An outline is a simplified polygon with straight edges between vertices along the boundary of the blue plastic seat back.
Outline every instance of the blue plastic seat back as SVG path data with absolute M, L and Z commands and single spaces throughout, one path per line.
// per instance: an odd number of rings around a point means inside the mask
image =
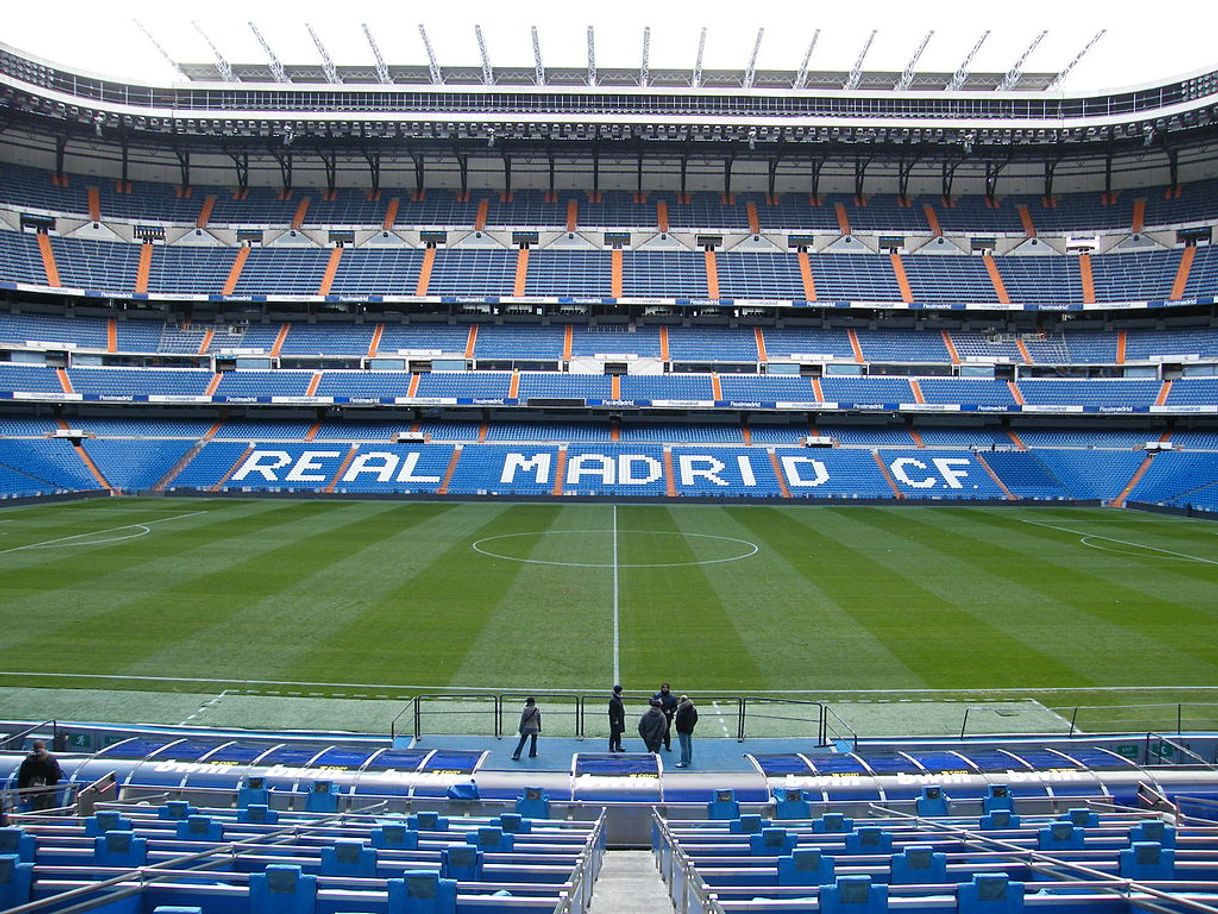
M 1149 820 L 1143 822 L 1139 822 L 1130 829 L 1130 839 L 1131 845 L 1140 842 L 1151 842 L 1156 843 L 1165 848 L 1176 848 L 1176 830 L 1174 826 L 1169 825 L 1161 820 Z
M 336 813 L 338 808 L 338 794 L 334 791 L 333 782 L 326 780 L 315 780 L 307 793 L 305 808 L 306 812 L 321 813 Z
M 980 829 L 987 830 L 1017 829 L 1020 825 L 1020 816 L 1007 809 L 999 809 L 982 816 L 980 820 Z
M 493 820 L 491 824 L 497 824 L 505 833 L 512 834 L 522 834 L 531 833 L 532 829 L 532 822 L 517 813 L 503 813 L 497 820 Z
M 189 816 L 197 813 L 197 809 L 189 803 L 185 801 L 175 800 L 177 801 L 168 801 L 161 806 L 158 810 L 158 818 L 166 820 L 172 820 L 177 821 L 186 819 Z
M 835 872 L 834 858 L 824 856 L 819 848 L 795 848 L 791 854 L 778 858 L 778 885 L 783 886 L 812 885 L 818 886 L 833 884 Z
M 505 834 L 501 828 L 492 826 L 484 826 L 466 835 L 466 842 L 473 845 L 486 852 L 499 852 L 504 853 L 513 851 L 514 846 L 514 836 L 510 834 Z
M 316 905 L 317 877 L 302 873 L 300 866 L 273 864 L 266 867 L 265 872 L 252 874 L 249 878 L 250 914 L 314 914 Z
M 1060 817 L 1063 821 L 1068 821 L 1080 828 L 1094 827 L 1099 825 L 1099 815 L 1085 807 L 1076 807 L 1070 809 Z
M 1038 830 L 1038 850 L 1069 850 L 1082 849 L 1084 845 L 1084 831 L 1068 821 L 1058 821 L 1050 823 L 1048 827 Z
M 734 789 L 716 789 L 714 793 L 714 797 L 707 805 L 707 819 L 719 821 L 733 820 L 739 817 L 739 804 L 736 800 Z
M 86 836 L 95 837 L 110 831 L 132 831 L 132 823 L 120 815 L 117 811 L 109 810 L 103 810 L 85 819 L 84 823 Z
M 854 831 L 854 820 L 839 813 L 827 813 L 812 822 L 813 832 L 826 834 L 841 833 L 848 833 Z
M 276 824 L 279 819 L 278 813 L 264 804 L 252 804 L 238 811 L 237 821 L 243 823 L 266 824 Z
M 957 914 L 1017 914 L 1024 908 L 1024 883 L 1011 881 L 1006 874 L 975 874 L 971 883 L 961 884 L 957 890 Z
M 372 829 L 370 836 L 371 843 L 373 847 L 385 849 L 408 850 L 418 849 L 418 831 L 409 829 L 403 824 L 395 824 L 391 823 Z
M 751 856 L 781 856 L 790 855 L 797 844 L 797 836 L 780 827 L 764 828 L 761 833 L 750 835 L 749 840 Z
M 940 785 L 929 785 L 922 788 L 920 795 L 916 802 L 916 811 L 919 816 L 932 817 L 945 816 L 949 814 L 949 802 Z
M 983 799 L 983 811 L 988 814 L 998 810 L 1005 810 L 1014 811 L 1014 799 L 1007 784 L 990 784 L 987 789 L 987 794 Z
M 407 817 L 407 827 L 416 831 L 447 831 L 449 827 L 449 819 L 433 811 L 422 811 Z
M 375 848 L 366 846 L 360 839 L 337 839 L 332 847 L 323 847 L 321 853 L 321 876 L 342 876 L 364 878 L 375 878 L 377 874 L 377 854 Z
M 1126 849 L 1121 850 L 1119 854 L 1119 872 L 1121 877 L 1140 880 L 1170 880 L 1175 877 L 1174 850 L 1164 848 L 1159 844 L 1151 842 L 1139 842 Z
M 947 882 L 947 858 L 945 853 L 937 852 L 931 846 L 906 846 L 901 854 L 892 855 L 890 883 L 901 885 L 926 884 L 939 884 Z
M 98 866 L 135 867 L 145 865 L 147 861 L 147 852 L 146 839 L 136 836 L 133 831 L 111 831 L 94 838 L 94 858 Z
M 20 862 L 35 862 L 36 842 L 33 836 L 26 834 L 21 827 L 6 827 L 0 829 L 0 855 L 10 855 L 18 857 Z
M 265 781 L 261 778 L 247 778 L 238 790 L 237 803 L 237 808 L 245 808 L 251 805 L 269 805 L 269 791 L 265 786 Z
M 34 864 L 30 862 L 24 862 L 15 854 L 2 854 L 0 858 L 0 909 L 6 910 L 32 901 L 33 875 Z
M 528 819 L 549 819 L 549 796 L 543 788 L 526 786 L 521 796 L 516 799 L 515 812 Z
M 788 788 L 775 793 L 773 797 L 775 805 L 775 818 L 782 820 L 807 819 L 811 817 L 811 805 L 804 791 L 796 788 Z
M 457 880 L 443 878 L 431 871 L 408 871 L 399 879 L 388 880 L 388 914 L 456 914 Z
M 840 876 L 834 885 L 822 887 L 819 894 L 820 909 L 823 914 L 880 914 L 888 909 L 888 885 L 873 885 L 869 875 Z
M 176 837 L 181 840 L 219 842 L 223 841 L 223 827 L 221 823 L 205 815 L 192 815 L 185 820 L 177 823 L 176 830 Z
M 891 834 L 876 826 L 865 826 L 859 828 L 854 832 L 846 835 L 845 843 L 846 851 L 852 854 L 890 854 L 892 850 L 893 839 Z
M 763 819 L 760 815 L 752 814 L 747 814 L 739 817 L 729 823 L 729 833 L 736 834 L 759 834 L 763 828 L 768 826 L 769 820 Z
M 484 858 L 482 851 L 471 845 L 452 845 L 441 850 L 441 868 L 440 872 L 443 877 L 464 881 L 480 881 L 482 877 Z

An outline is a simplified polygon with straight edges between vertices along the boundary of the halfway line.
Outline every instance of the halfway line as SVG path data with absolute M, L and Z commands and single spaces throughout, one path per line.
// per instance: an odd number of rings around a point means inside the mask
M 0 555 L 6 554 L 18 551 L 34 549 L 63 543 L 72 540 L 135 528 L 146 527 L 153 524 L 192 517 L 208 513 L 204 510 L 170 517 L 151 520 L 66 536 L 21 546 L 14 547 L 0 551 Z
M 613 678 L 614 685 L 620 683 L 620 611 L 618 541 L 617 504 L 613 504 L 612 509 L 612 551 L 613 585 Z
M 1083 532 L 1048 523 L 1022 519 L 1023 523 L 1052 529 L 1073 534 L 1085 539 L 1098 539 L 1138 548 L 1144 549 L 1180 558 L 1213 565 L 1218 565 L 1217 561 L 1144 544 L 1105 536 L 1097 534 Z

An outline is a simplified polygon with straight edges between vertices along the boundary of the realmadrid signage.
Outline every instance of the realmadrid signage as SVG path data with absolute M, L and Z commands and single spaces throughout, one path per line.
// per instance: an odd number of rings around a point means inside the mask
M 678 491 L 753 490 L 777 493 L 783 485 L 794 492 L 812 490 L 858 492 L 860 480 L 870 484 L 880 498 L 891 492 L 885 472 L 899 489 L 912 492 L 994 495 L 984 470 L 970 457 L 932 457 L 889 454 L 883 458 L 883 472 L 869 451 L 836 451 L 813 457 L 794 451 L 729 448 L 665 452 L 659 448 L 612 451 L 586 449 L 519 449 L 469 445 L 456 463 L 453 479 L 462 491 L 531 491 L 561 483 L 565 491 L 616 489 L 646 493 L 660 491 L 670 482 Z M 346 448 L 254 448 L 241 460 L 226 483 L 233 487 L 358 487 L 367 491 L 438 488 L 448 471 L 454 450 L 451 446 L 431 445 L 413 449 L 361 449 L 352 454 Z

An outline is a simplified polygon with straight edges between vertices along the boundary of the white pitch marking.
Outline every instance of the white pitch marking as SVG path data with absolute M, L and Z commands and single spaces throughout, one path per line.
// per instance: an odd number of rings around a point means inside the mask
M 533 536 L 587 534 L 606 534 L 614 531 L 594 530 L 552 530 L 548 531 L 512 533 L 486 537 L 471 544 L 471 548 L 480 554 L 488 557 L 529 564 L 583 568 L 612 568 L 613 563 L 585 563 L 524 558 L 496 553 L 484 548 L 484 544 L 499 540 Z M 709 559 L 685 562 L 659 563 L 619 564 L 618 568 L 663 568 L 721 564 L 739 561 L 752 557 L 760 551 L 758 545 L 749 541 L 730 537 L 707 534 L 687 533 L 668 531 L 629 530 L 624 532 L 633 535 L 664 535 L 724 541 L 744 547 L 749 550 L 738 555 L 717 559 Z
M 615 684 L 620 683 L 620 599 L 619 576 L 618 531 L 617 505 L 614 503 L 612 511 L 612 522 L 613 598 L 613 680 Z
M 31 544 L 0 550 L 0 556 L 18 551 L 76 545 L 90 545 L 90 543 L 75 543 L 70 541 L 78 540 L 87 537 L 137 528 L 143 531 L 130 536 L 124 536 L 103 542 L 107 543 L 118 542 L 143 536 L 151 532 L 146 528 L 152 524 L 187 518 L 208 513 L 207 511 L 198 511 L 190 513 L 164 518 L 118 526 L 101 530 L 66 536 Z
M 64 672 L 0 670 L 0 677 L 83 679 L 92 680 L 244 685 L 251 686 L 302 686 L 332 688 L 391 688 L 407 690 L 429 690 L 441 687 L 449 691 L 476 694 L 497 693 L 503 690 L 484 687 L 467 687 L 433 683 L 421 684 L 294 681 L 229 678 L 187 677 Z M 942 689 L 926 688 L 892 689 L 752 689 L 750 694 L 767 695 L 889 695 L 896 691 L 902 694 L 987 695 L 1022 695 L 1052 693 L 1161 692 L 1216 692 L 1218 685 L 1121 685 L 1120 686 L 963 688 Z M 520 688 L 512 691 L 546 691 L 557 694 L 582 694 L 603 689 L 603 683 L 582 688 Z
M 231 690 L 225 689 L 208 701 L 201 705 L 199 709 L 190 715 L 181 722 L 178 726 L 183 726 L 204 713 L 210 708 L 219 703 Z
M 723 715 L 720 711 L 720 704 L 717 700 L 713 700 L 712 705 L 719 720 L 724 736 L 729 736 L 729 733 L 727 725 Z
M 1144 549 L 1174 557 L 1212 565 L 1218 565 L 1218 561 L 1204 558 L 1144 544 L 1080 531 L 1052 524 L 1024 519 L 1021 519 L 1023 523 L 1052 529 L 1073 534 L 1080 537 L 1080 543 L 1084 545 L 1091 545 L 1083 541 L 1087 539 L 1096 539 L 1105 540 L 1127 546 Z

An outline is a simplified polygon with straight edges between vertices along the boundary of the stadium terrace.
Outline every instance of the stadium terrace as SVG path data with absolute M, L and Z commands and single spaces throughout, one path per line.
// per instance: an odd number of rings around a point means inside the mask
M 1002 73 L 973 70 L 983 33 L 953 73 L 919 69 L 928 34 L 902 72 L 868 68 L 869 38 L 850 72 L 818 68 L 815 31 L 798 69 L 758 69 L 762 32 L 743 70 L 703 68 L 679 69 L 640 68 L 598 67 L 589 27 L 587 67 L 546 67 L 537 28 L 531 62 L 493 62 L 478 28 L 479 66 L 438 61 L 421 25 L 426 62 L 386 62 L 368 25 L 369 62 L 336 64 L 310 26 L 320 64 L 283 62 L 252 22 L 265 62 L 211 62 L 171 62 L 184 79 L 171 87 L 115 80 L 0 44 L 0 708 L 0 909 L 131 914 L 614 914 L 618 912 L 892 914 L 1122 914 L 1213 911 L 1218 878 L 1218 568 L 1212 523 L 1218 516 L 1218 81 L 1212 69 L 1086 94 L 1060 88 L 1102 32 L 1056 70 L 1026 68 L 1044 32 Z

